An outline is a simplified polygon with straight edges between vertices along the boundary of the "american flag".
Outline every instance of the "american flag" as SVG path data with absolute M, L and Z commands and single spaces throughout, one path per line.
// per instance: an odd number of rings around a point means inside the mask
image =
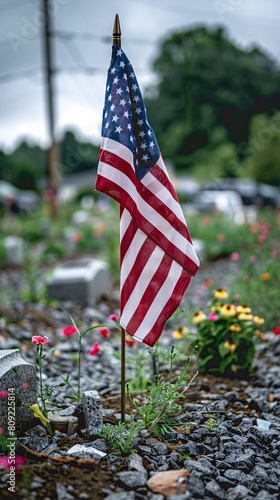
M 111 62 L 109 66 L 103 115 L 101 148 L 95 188 L 116 200 L 120 205 L 120 322 L 125 331 L 137 340 L 153 347 L 161 335 L 166 321 L 173 314 L 180 304 L 191 277 L 195 275 L 200 265 L 176 194 L 163 161 L 154 132 L 148 122 L 144 103 L 132 65 L 120 47 L 113 45 Z

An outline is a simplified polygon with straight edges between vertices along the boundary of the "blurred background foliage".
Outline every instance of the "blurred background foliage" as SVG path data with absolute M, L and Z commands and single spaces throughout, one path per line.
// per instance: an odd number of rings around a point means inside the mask
M 250 177 L 257 181 L 280 186 L 280 180 L 278 162 L 280 142 L 280 114 L 278 110 L 280 103 L 280 68 L 272 58 L 259 48 L 242 49 L 233 42 L 223 28 L 201 27 L 173 34 L 162 42 L 156 59 L 153 64 L 155 83 L 143 92 L 150 122 L 155 131 L 164 158 L 172 163 L 176 171 L 183 174 L 192 175 L 199 181 L 212 179 L 216 177 Z M 39 190 L 41 177 L 46 175 L 46 152 L 39 147 L 22 142 L 11 155 L 0 151 L 0 179 L 8 181 L 20 188 Z M 81 142 L 72 131 L 66 131 L 60 142 L 60 160 L 58 168 L 61 175 L 97 169 L 99 146 L 88 142 Z

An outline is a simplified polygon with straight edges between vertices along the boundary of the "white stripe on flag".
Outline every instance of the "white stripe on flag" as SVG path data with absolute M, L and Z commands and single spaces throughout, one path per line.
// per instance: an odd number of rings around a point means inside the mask
M 142 341 L 155 324 L 155 320 L 159 317 L 168 301 L 172 295 L 175 286 L 182 273 L 182 268 L 177 262 L 173 261 L 166 279 L 150 306 L 141 324 L 133 335 L 137 340 Z
M 125 185 L 126 192 L 135 202 L 139 212 L 145 219 L 149 221 L 166 237 L 178 248 L 198 265 L 199 261 L 192 244 L 183 236 L 162 216 L 155 210 L 140 196 L 131 180 L 123 173 L 111 166 L 101 162 L 100 169 L 100 174 L 111 182 L 114 182 L 121 187 Z
M 126 303 L 122 313 L 122 320 L 124 324 L 128 324 L 132 316 L 131 311 L 134 314 L 135 311 L 151 281 L 152 276 L 156 271 L 160 262 L 165 254 L 163 250 L 157 246 L 156 246 L 150 257 L 147 261 L 137 281 L 134 285 L 134 288 L 129 298 Z M 122 264 L 122 270 L 124 267 Z M 143 234 L 142 231 L 138 230 Z

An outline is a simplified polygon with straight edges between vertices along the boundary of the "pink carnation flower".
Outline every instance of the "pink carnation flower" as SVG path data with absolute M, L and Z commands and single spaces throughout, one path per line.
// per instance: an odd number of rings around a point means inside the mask
M 0 393 L 0 398 L 3 399 L 7 398 L 9 395 L 9 391 L 7 390 L 1 390 Z
M 217 321 L 219 318 L 219 316 L 213 312 L 211 312 L 210 314 L 209 312 L 208 319 L 212 321 Z
M 94 356 L 98 354 L 101 350 L 101 348 L 99 344 L 97 343 L 95 343 L 92 347 L 89 353 L 92 356 Z
M 128 339 L 125 339 L 125 344 L 131 347 L 133 347 L 136 343 L 136 341 L 131 339 L 132 340 Z
M 31 340 L 34 345 L 47 345 L 51 342 L 50 341 L 47 336 L 41 337 L 43 336 L 32 336 L 32 338 Z
M 107 327 L 103 327 L 99 329 L 99 333 L 104 337 L 108 337 L 110 334 L 110 332 L 108 328 Z
M 119 322 L 120 320 L 119 316 L 115 314 L 111 314 L 109 317 L 109 319 L 110 319 L 116 322 Z
M 234 262 L 238 261 L 240 258 L 240 254 L 237 252 L 233 252 L 230 256 L 230 260 Z
M 78 329 L 75 326 L 71 325 L 70 326 L 66 326 L 62 331 L 62 334 L 65 336 L 70 336 L 76 333 L 78 333 Z

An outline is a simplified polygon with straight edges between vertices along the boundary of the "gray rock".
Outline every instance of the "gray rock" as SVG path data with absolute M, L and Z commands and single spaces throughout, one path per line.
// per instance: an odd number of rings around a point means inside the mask
M 184 468 L 185 468 L 192 472 L 194 471 L 199 473 L 205 477 L 210 477 L 216 472 L 215 467 L 211 464 L 209 460 L 205 459 L 201 459 L 197 461 L 188 459 L 187 458 L 184 462 Z
M 68 493 L 67 488 L 61 483 L 56 483 L 56 488 L 57 500 L 75 500 L 75 497 Z
M 110 493 L 109 495 L 105 497 L 105 500 L 135 500 L 135 493 L 131 491 L 124 491 L 122 492 L 114 493 Z
M 203 498 L 204 492 L 205 490 L 203 481 L 200 477 L 196 477 L 196 476 L 192 474 L 188 480 L 187 487 L 187 491 L 189 491 L 192 495 L 199 496 L 202 498 Z
M 256 500 L 270 500 L 274 497 L 272 497 L 271 494 L 264 490 L 261 490 L 255 497 Z
M 163 443 L 158 443 L 152 446 L 152 452 L 157 455 L 166 455 L 167 453 L 167 446 Z
M 237 400 L 237 395 L 235 391 L 229 391 L 231 392 L 227 392 L 224 396 L 224 397 L 227 401 L 232 402 Z
M 269 479 L 269 477 L 267 473 L 264 468 L 263 468 L 258 465 L 256 466 L 255 466 L 251 472 L 252 475 L 257 483 L 261 485 L 265 485 L 270 482 Z
M 227 491 L 226 498 L 228 500 L 238 500 L 247 499 L 248 497 L 249 489 L 242 485 L 237 485 L 236 487 L 232 488 L 231 488 Z
M 42 426 L 41 425 L 37 425 L 37 426 L 27 431 L 23 437 L 19 438 L 20 443 L 21 442 L 30 448 L 34 449 L 37 452 L 41 452 L 46 449 L 49 445 L 49 439 L 47 435 L 46 429 Z
M 228 479 L 249 487 L 253 484 L 254 480 L 254 478 L 250 475 L 245 474 L 244 472 L 237 469 L 229 469 L 224 472 L 224 477 Z
M 219 484 L 214 480 L 210 480 L 212 481 L 207 482 L 205 486 L 205 492 L 211 495 L 213 497 L 211 498 L 219 499 L 223 500 L 225 498 L 225 494 L 223 490 Z
M 126 465 L 129 470 L 132 470 L 140 472 L 146 472 L 146 470 L 143 464 L 143 462 L 141 456 L 136 453 L 132 453 L 126 460 Z
M 116 475 L 120 481 L 125 487 L 126 488 L 130 490 L 135 488 L 136 489 L 145 486 L 147 481 L 147 472 L 137 471 L 136 472 L 130 471 L 124 471 L 116 474 Z

